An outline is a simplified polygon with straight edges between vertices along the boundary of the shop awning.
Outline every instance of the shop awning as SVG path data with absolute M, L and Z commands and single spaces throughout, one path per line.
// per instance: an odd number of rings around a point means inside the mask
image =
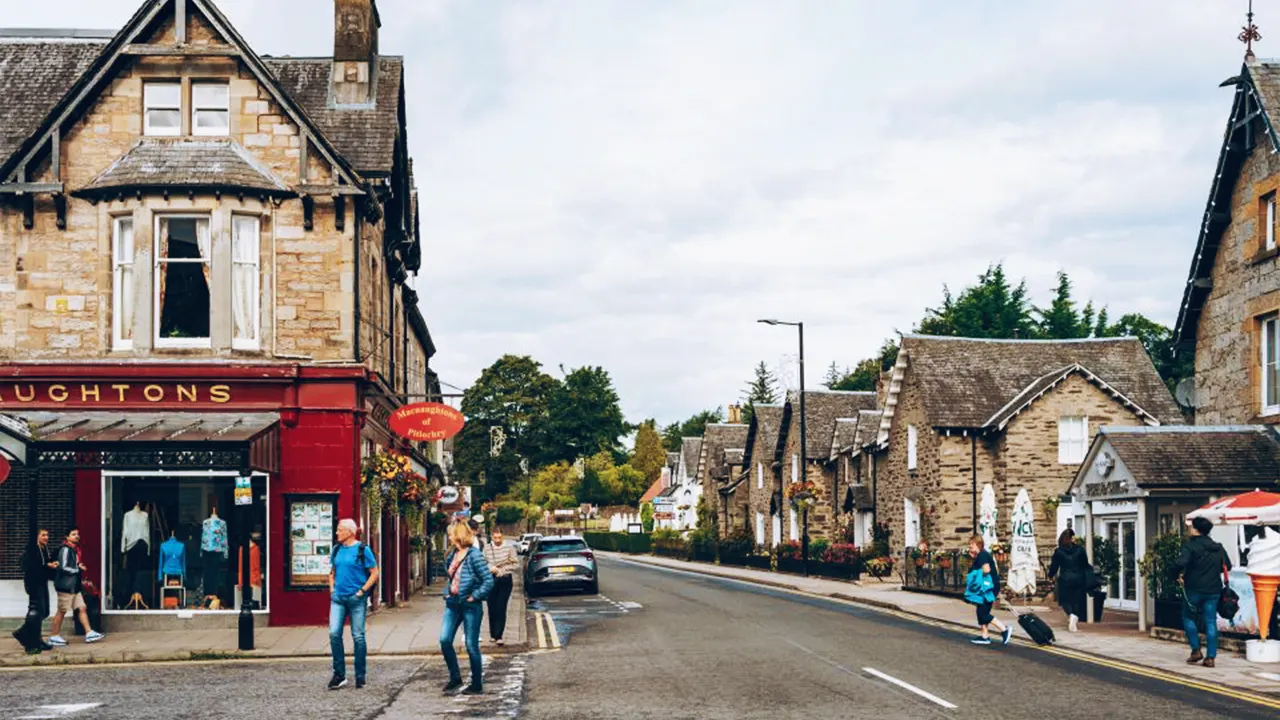
M 26 464 L 32 468 L 63 469 L 156 470 L 230 470 L 274 473 L 279 471 L 279 416 L 274 413 L 238 414 L 216 413 L 33 412 L 9 412 L 0 424 L 0 435 L 25 445 Z

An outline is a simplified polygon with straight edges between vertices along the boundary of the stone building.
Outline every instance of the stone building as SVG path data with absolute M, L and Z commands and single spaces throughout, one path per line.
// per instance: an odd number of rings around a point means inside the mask
M 730 483 L 731 478 L 736 478 L 741 466 L 726 464 L 736 459 L 741 464 L 741 454 L 745 444 L 748 426 L 740 423 L 708 423 L 700 444 L 696 469 L 696 483 L 701 489 L 701 497 L 707 509 L 717 520 L 718 531 L 722 534 L 731 527 L 730 520 L 738 518 L 742 510 L 735 507 L 731 516 L 728 506 L 722 506 L 719 490 Z M 742 526 L 740 519 L 736 526 Z
M 871 464 L 875 457 L 874 452 L 866 452 L 867 446 L 874 446 L 882 414 L 879 410 L 860 410 L 856 419 L 851 418 L 838 420 L 833 439 L 831 461 L 835 466 L 836 490 L 835 496 L 839 499 L 836 508 L 837 527 L 847 527 L 851 524 L 856 545 L 866 547 L 873 539 L 873 528 L 875 516 L 873 474 Z
M 830 462 L 832 442 L 838 419 L 857 418 L 861 411 L 876 409 L 876 396 L 874 392 L 847 392 L 823 390 L 807 390 L 805 394 L 806 435 L 802 462 L 800 447 L 800 406 L 798 393 L 790 393 L 783 407 L 776 460 L 779 464 L 783 488 L 804 479 L 814 484 L 815 501 L 808 513 L 809 533 L 811 538 L 833 538 L 838 536 L 835 527 L 837 508 L 836 466 Z M 788 540 L 799 540 L 803 531 L 803 513 L 798 513 L 789 502 L 783 502 Z
M 776 461 L 778 439 L 784 406 L 757 404 L 753 408 L 744 449 L 743 470 L 749 475 L 746 481 L 749 521 L 757 546 L 775 547 L 781 540 L 781 509 L 779 473 L 780 468 Z
M 0 30 L 0 194 L 0 412 L 9 415 L 22 466 L 0 496 L 24 492 L 34 512 L 0 517 L 0 580 L 14 578 L 10 562 L 40 508 L 59 506 L 65 489 L 39 477 L 74 472 L 74 517 L 44 520 L 60 532 L 74 520 L 84 533 L 90 573 L 106 591 L 108 612 L 121 608 L 123 588 L 140 575 L 113 540 L 122 509 L 149 503 L 175 532 L 221 507 L 236 545 L 256 526 L 267 578 L 256 599 L 273 624 L 314 623 L 327 616 L 327 601 L 308 587 L 320 575 L 332 540 L 317 530 L 308 556 L 284 519 L 290 507 L 301 517 L 359 516 L 385 567 L 381 601 L 394 604 L 409 594 L 409 526 L 391 512 L 372 513 L 360 497 L 360 459 L 388 447 L 399 447 L 421 473 L 439 476 L 440 444 L 404 443 L 388 432 L 388 416 L 403 401 L 439 396 L 439 384 L 428 364 L 436 350 L 411 282 L 422 264 L 416 191 L 406 129 L 403 58 L 381 54 L 376 0 L 336 0 L 332 58 L 265 57 L 249 47 L 212 0 L 147 0 L 118 32 Z M 231 518 L 234 475 L 253 475 L 257 520 Z M 220 574 L 205 576 L 200 593 L 232 606 L 231 584 Z M 144 450 L 158 465 L 112 464 L 120 449 Z M 173 453 L 206 478 L 200 486 L 169 471 Z M 152 608 L 171 608 L 155 587 L 139 585 L 132 594 Z M 66 451 L 103 442 L 99 455 L 69 455 Z M 209 450 L 198 463 L 187 445 L 197 440 Z
M 1161 425 L 1182 423 L 1180 411 L 1138 339 L 1132 338 L 1060 341 L 984 340 L 913 335 L 905 337 L 886 392 L 871 465 L 876 520 L 889 526 L 893 553 L 926 541 L 932 548 L 961 549 L 975 529 L 980 490 L 989 482 L 995 491 L 1000 515 L 999 536 L 1008 539 L 1007 523 L 1016 493 L 1025 486 L 1039 509 L 1046 498 L 1057 499 L 1069 488 L 1099 426 Z M 1057 518 L 1047 514 L 1036 528 L 1040 548 L 1052 548 L 1056 540 Z

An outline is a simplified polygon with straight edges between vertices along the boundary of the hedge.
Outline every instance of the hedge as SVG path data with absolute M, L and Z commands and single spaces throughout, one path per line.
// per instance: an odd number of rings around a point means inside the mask
M 649 535 L 645 534 L 615 533 L 607 532 L 584 532 L 583 537 L 589 547 L 599 550 L 631 553 L 638 554 L 651 552 L 651 539 Z

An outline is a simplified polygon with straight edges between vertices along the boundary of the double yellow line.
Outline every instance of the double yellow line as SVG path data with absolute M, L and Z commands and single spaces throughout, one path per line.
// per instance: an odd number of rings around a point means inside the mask
M 549 613 L 543 612 L 535 612 L 534 619 L 539 648 L 561 648 L 561 643 L 560 638 L 553 619 Z

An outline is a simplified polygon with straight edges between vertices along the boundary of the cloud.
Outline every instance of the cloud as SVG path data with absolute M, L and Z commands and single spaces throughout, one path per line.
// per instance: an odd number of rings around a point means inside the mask
M 630 419 L 654 416 L 666 422 L 737 399 L 754 363 L 794 353 L 795 335 L 753 322 L 764 315 L 805 320 L 810 383 L 831 361 L 851 366 L 940 300 L 941 285 L 963 286 L 991 262 L 1002 261 L 1044 301 L 1060 268 L 1072 274 L 1080 299 L 1173 323 L 1230 100 L 1216 83 L 1239 70 L 1238 7 L 1192 0 L 1051 3 L 777 3 L 766 0 L 542 1 L 380 0 L 383 51 L 406 56 L 411 145 L 423 204 L 424 268 L 418 284 L 439 353 L 433 364 L 446 381 L 464 387 L 502 352 L 529 353 L 548 366 L 603 365 L 614 375 Z M 324 0 L 222 0 L 221 6 L 260 53 L 323 54 L 330 44 L 332 16 Z M 6 25 L 56 25 L 66 16 L 88 26 L 119 26 L 136 7 L 134 1 L 72 0 L 56 7 L 28 3 L 8 12 Z

